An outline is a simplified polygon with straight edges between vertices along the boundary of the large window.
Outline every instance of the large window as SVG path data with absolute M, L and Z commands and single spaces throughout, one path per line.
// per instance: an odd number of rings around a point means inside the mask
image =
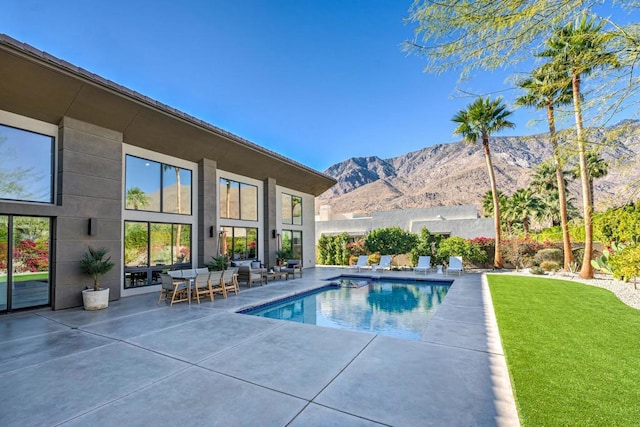
M 282 196 L 282 220 L 283 224 L 302 225 L 302 197 L 283 193 Z
M 221 227 L 221 243 L 220 253 L 227 255 L 229 259 L 234 260 L 256 259 L 258 252 L 258 228 L 232 227 Z
M 50 218 L 0 215 L 0 312 L 29 307 L 48 305 L 50 301 L 50 274 L 49 270 L 50 262 Z
M 0 199 L 5 199 L 32 202 L 38 202 L 53 203 L 54 150 L 56 145 L 54 137 L 24 130 L 0 124 Z
M 192 171 L 175 166 L 133 156 L 126 155 L 126 185 L 126 209 L 190 215 L 192 207 Z
M 258 190 L 256 186 L 233 181 L 225 178 L 221 178 L 219 186 L 219 195 L 220 217 L 227 219 L 236 219 L 254 221 L 258 221 Z
M 281 246 L 282 250 L 287 250 L 292 259 L 297 259 L 302 260 L 302 231 L 294 230 L 282 230 L 282 242 Z
M 148 222 L 125 221 L 124 232 L 125 288 L 129 288 L 157 284 L 159 272 L 170 269 L 191 267 L 191 226 L 187 224 L 179 224 Z

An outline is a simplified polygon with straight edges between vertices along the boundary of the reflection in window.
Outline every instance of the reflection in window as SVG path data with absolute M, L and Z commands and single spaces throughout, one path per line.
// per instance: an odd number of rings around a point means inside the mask
M 237 182 L 221 177 L 219 187 L 219 195 L 220 217 L 228 219 L 237 219 L 253 221 L 257 221 L 258 217 L 258 191 L 256 186 Z
M 53 137 L 15 128 L 8 126 L 0 125 L 0 199 L 4 199 L 37 202 L 53 203 L 53 177 L 54 141 Z
M 302 231 L 294 230 L 282 230 L 282 245 L 281 243 L 282 250 L 288 251 L 292 259 L 298 259 L 302 260 Z
M 282 196 L 282 220 L 283 224 L 302 225 L 302 197 L 298 196 L 291 195 L 283 193 Z
M 163 164 L 163 195 L 162 199 L 163 205 L 163 212 L 170 213 L 191 214 L 191 171 L 177 167 Z
M 156 223 L 125 221 L 124 251 L 125 267 L 125 288 L 157 284 L 159 272 L 170 269 L 190 267 L 191 263 L 191 226 L 187 224 Z
M 185 214 L 190 216 L 191 212 L 192 184 L 192 171 L 134 156 L 126 155 L 126 208 L 132 210 Z
M 229 259 L 233 260 L 256 259 L 258 252 L 258 228 L 232 227 L 222 227 L 221 246 L 221 253 L 226 254 Z
M 49 304 L 50 298 L 49 275 L 50 259 L 50 218 L 0 215 L 0 311 L 45 305 Z

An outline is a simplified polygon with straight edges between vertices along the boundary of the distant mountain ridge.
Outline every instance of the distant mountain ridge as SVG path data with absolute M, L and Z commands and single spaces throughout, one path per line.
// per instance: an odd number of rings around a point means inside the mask
M 450 205 L 473 204 L 480 208 L 482 195 L 490 188 L 485 159 L 480 143 L 472 144 L 455 142 L 435 145 L 388 159 L 382 159 L 376 156 L 352 158 L 333 165 L 323 172 L 339 181 L 336 185 L 316 198 L 316 212 L 320 205 L 330 205 L 333 213 L 362 212 Z M 607 128 L 590 131 L 589 140 L 601 147 L 600 156 L 608 163 L 609 173 L 606 177 L 595 180 L 595 203 L 597 208 L 625 203 L 634 196 L 634 185 L 640 181 L 640 168 L 636 167 L 640 148 L 640 121 L 627 120 Z M 532 170 L 541 162 L 551 157 L 552 153 L 547 133 L 529 136 L 494 137 L 489 140 L 498 188 L 509 195 L 519 188 L 524 188 L 530 183 Z M 575 144 L 569 140 L 573 135 L 570 129 L 561 134 L 562 148 L 570 152 Z M 576 205 L 580 205 L 582 195 L 575 181 L 569 188 Z

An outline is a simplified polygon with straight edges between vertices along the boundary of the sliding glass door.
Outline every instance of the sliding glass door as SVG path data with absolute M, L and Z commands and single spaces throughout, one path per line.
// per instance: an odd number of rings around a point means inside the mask
M 50 218 L 4 215 L 0 215 L 0 312 L 25 308 L 50 305 Z

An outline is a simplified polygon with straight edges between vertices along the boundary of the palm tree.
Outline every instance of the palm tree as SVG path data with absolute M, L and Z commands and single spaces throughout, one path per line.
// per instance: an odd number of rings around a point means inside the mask
M 482 203 L 483 214 L 485 217 L 489 217 L 493 215 L 493 197 L 492 192 L 493 191 L 489 190 L 483 195 L 481 205 Z M 498 190 L 498 194 L 499 202 L 501 210 L 504 208 L 507 197 L 502 191 Z
M 519 87 L 526 90 L 526 94 L 516 100 L 517 105 L 542 109 L 546 109 L 550 141 L 553 152 L 553 165 L 544 163 L 539 166 L 544 167 L 548 165 L 547 171 L 540 170 L 541 174 L 545 171 L 550 178 L 553 166 L 556 183 L 552 188 L 548 181 L 545 185 L 544 191 L 550 191 L 554 188 L 558 193 L 560 220 L 563 239 L 564 269 L 568 271 L 573 258 L 568 223 L 566 192 L 566 185 L 563 168 L 563 160 L 559 152 L 555 123 L 555 107 L 570 104 L 572 100 L 571 80 L 568 75 L 566 69 L 557 67 L 552 62 L 542 66 L 531 73 L 531 77 L 518 83 Z M 536 185 L 540 186 L 544 183 L 539 181 L 543 176 L 538 176 Z
M 138 187 L 132 187 L 127 190 L 126 197 L 126 201 L 127 207 L 131 207 L 135 210 L 146 207 L 150 204 L 150 197 L 146 195 L 144 191 Z
M 580 165 L 583 200 L 585 236 L 585 251 L 580 274 L 581 278 L 593 278 L 593 269 L 590 262 L 593 250 L 592 208 L 592 202 L 589 189 L 589 180 L 586 156 L 587 149 L 583 131 L 581 96 L 581 85 L 583 76 L 588 75 L 597 69 L 609 66 L 617 66 L 617 60 L 615 54 L 606 51 L 606 45 L 613 35 L 601 32 L 605 21 L 597 22 L 585 15 L 580 19 L 558 29 L 546 43 L 547 49 L 539 55 L 552 58 L 554 65 L 560 67 L 564 67 L 571 77 L 572 87 L 572 93 L 578 150 L 578 156 Z
M 586 154 L 587 169 L 589 178 L 589 190 L 591 199 L 593 204 L 594 198 L 594 179 L 599 178 L 605 177 L 608 173 L 608 165 L 605 160 L 600 157 L 597 152 L 593 151 L 588 151 Z M 580 170 L 579 165 L 577 165 L 572 172 L 572 176 L 576 177 L 580 176 Z
M 512 196 L 509 203 L 510 207 L 511 219 L 520 221 L 523 227 L 524 236 L 528 238 L 531 221 L 532 218 L 537 216 L 543 206 L 539 198 L 529 189 L 518 189 Z
M 501 98 L 492 101 L 481 97 L 453 116 L 452 121 L 458 125 L 453 134 L 460 134 L 466 142 L 474 144 L 481 139 L 487 166 L 491 187 L 493 203 L 495 238 L 495 245 L 494 268 L 502 268 L 503 264 L 501 245 L 501 231 L 499 198 L 490 151 L 489 142 L 490 135 L 503 129 L 516 127 L 513 123 L 506 119 L 513 113 L 507 110 Z

